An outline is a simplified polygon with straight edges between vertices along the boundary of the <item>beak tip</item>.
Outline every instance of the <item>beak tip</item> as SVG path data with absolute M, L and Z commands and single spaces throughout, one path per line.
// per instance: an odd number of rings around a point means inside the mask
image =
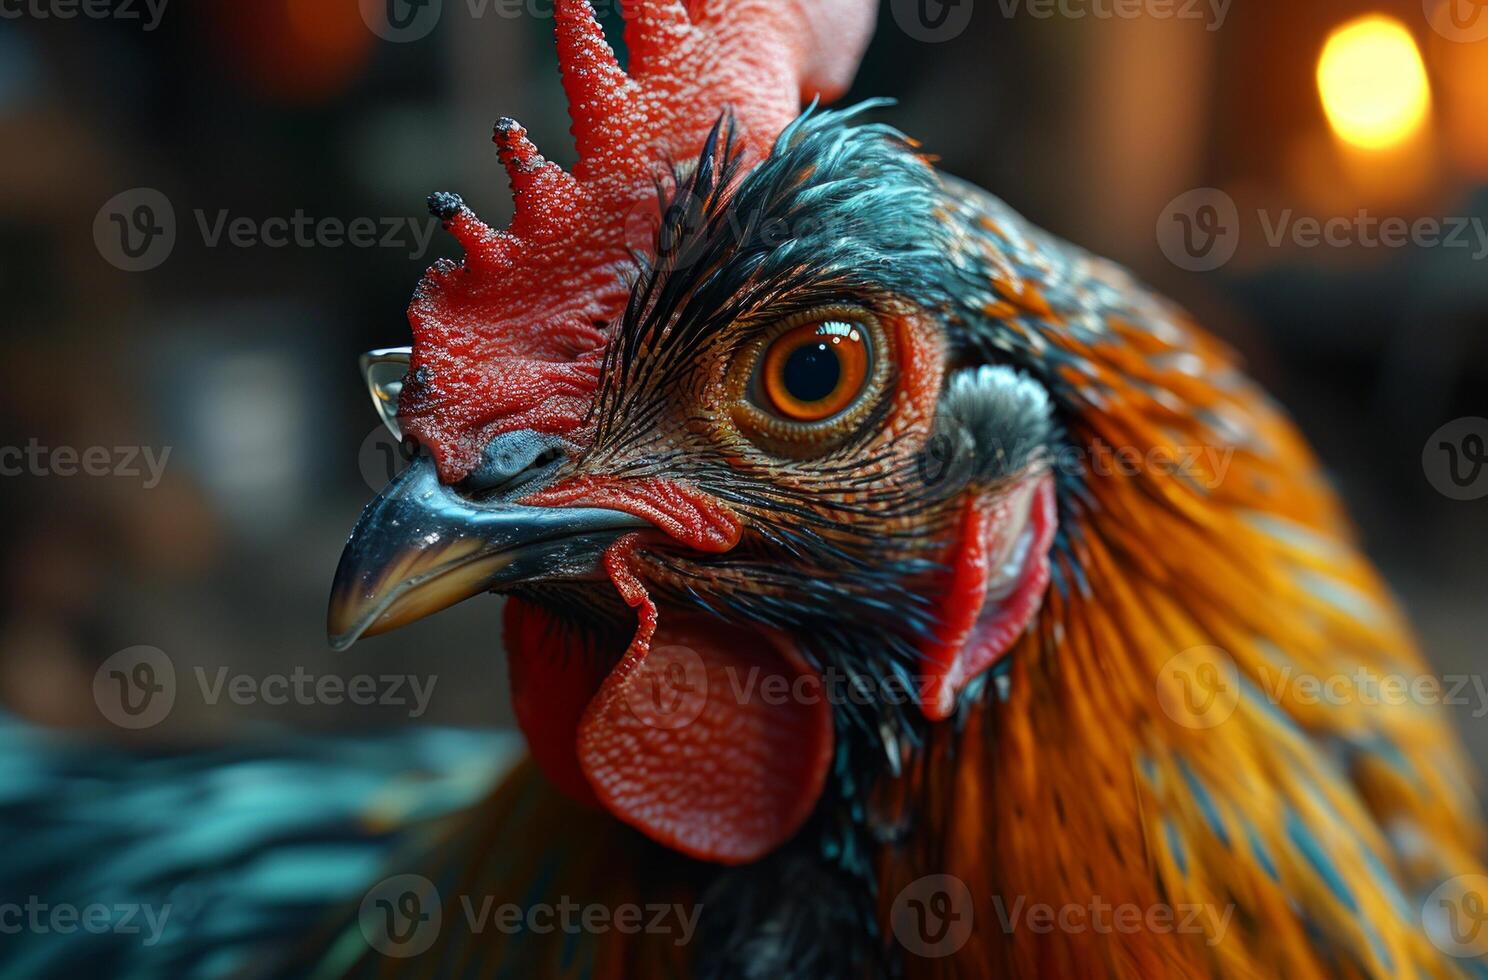
M 337 595 L 333 595 L 327 617 L 326 634 L 328 645 L 336 652 L 345 652 L 367 633 L 366 624 L 356 622 L 349 605 Z
M 595 508 L 537 508 L 504 503 L 475 503 L 440 482 L 432 460 L 421 454 L 365 509 L 344 550 L 333 582 L 326 623 L 328 644 L 342 652 L 362 638 L 385 633 L 504 584 L 586 575 L 597 569 L 604 549 L 620 535 L 651 526 L 647 521 L 624 512 Z

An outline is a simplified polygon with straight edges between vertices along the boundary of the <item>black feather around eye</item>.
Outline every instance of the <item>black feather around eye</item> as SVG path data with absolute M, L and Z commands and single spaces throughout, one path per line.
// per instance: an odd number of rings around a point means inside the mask
M 749 326 L 770 323 L 823 306 L 852 305 L 877 313 L 886 302 L 908 302 L 926 309 L 947 309 L 955 271 L 945 258 L 952 253 L 948 227 L 936 211 L 942 196 L 938 177 L 906 137 L 886 125 L 856 122 L 858 116 L 883 104 L 872 101 L 840 112 L 807 111 L 782 133 L 770 155 L 747 169 L 730 114 L 719 118 L 694 166 L 678 170 L 671 193 L 659 186 L 655 256 L 637 255 L 637 275 L 626 310 L 609 345 L 594 408 L 598 444 L 638 437 L 677 384 L 687 382 L 701 354 L 747 340 Z
M 956 486 L 969 483 L 996 484 L 1019 475 L 1049 456 L 1055 432 L 1052 401 L 1043 385 L 1005 365 L 986 365 L 961 371 L 953 375 L 938 408 L 936 429 L 926 453 L 942 468 L 942 481 Z

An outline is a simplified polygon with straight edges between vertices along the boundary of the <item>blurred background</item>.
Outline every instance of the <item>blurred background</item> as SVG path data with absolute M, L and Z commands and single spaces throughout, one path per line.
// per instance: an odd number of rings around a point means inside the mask
M 354 0 L 117 0 L 96 18 L 57 0 L 2 0 L 0 7 L 0 317 L 6 346 L 0 444 L 31 454 L 0 478 L 7 516 L 0 598 L 0 705 L 38 722 L 157 742 L 229 739 L 266 725 L 339 730 L 430 722 L 504 726 L 509 719 L 496 599 L 477 601 L 336 655 L 324 643 L 325 598 L 345 534 L 396 463 L 355 367 L 360 351 L 409 342 L 404 310 L 424 268 L 455 249 L 424 211 L 428 192 L 453 189 L 496 225 L 511 211 L 489 134 L 498 115 L 519 117 L 548 156 L 568 165 L 574 158 L 551 45 L 549 0 L 445 0 L 407 9 L 408 27 L 375 33 Z M 1439 672 L 1477 674 L 1488 660 L 1488 500 L 1454 500 L 1433 485 L 1431 447 L 1441 426 L 1488 409 L 1488 105 L 1488 8 L 1472 1 L 1170 0 L 1133 8 L 1120 0 L 885 0 L 878 36 L 850 98 L 897 97 L 884 115 L 941 156 L 945 168 L 991 189 L 1039 224 L 1124 263 L 1185 305 L 1243 354 L 1253 372 L 1301 421 L 1352 506 L 1368 548 L 1409 607 Z M 206 705 L 193 677 L 229 673 L 414 674 L 439 679 L 422 718 L 405 706 Z M 187 689 L 164 724 L 133 734 L 108 725 L 92 699 L 93 674 L 109 656 L 140 644 L 166 650 Z M 1359 217 L 1463 221 L 1462 241 L 1383 245 Z M 1474 703 L 1450 709 L 1479 758 L 1488 758 L 1488 724 Z M 1350 228 L 1309 246 L 1303 218 Z

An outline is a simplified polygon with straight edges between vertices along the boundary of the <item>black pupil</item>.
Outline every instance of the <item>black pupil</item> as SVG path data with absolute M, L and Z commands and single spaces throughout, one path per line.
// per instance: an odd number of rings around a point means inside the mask
M 841 378 L 841 364 L 836 352 L 828 342 L 817 342 L 803 345 L 789 355 L 783 368 L 783 380 L 786 391 L 795 399 L 804 403 L 811 403 L 823 400 L 834 392 Z

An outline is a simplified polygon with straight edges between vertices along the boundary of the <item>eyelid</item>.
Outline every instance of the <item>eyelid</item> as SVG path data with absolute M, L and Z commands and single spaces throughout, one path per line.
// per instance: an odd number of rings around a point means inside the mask
M 894 351 L 890 336 L 878 316 L 860 306 L 832 305 L 810 309 L 773 322 L 741 347 L 728 371 L 728 397 L 735 425 L 744 436 L 770 452 L 788 456 L 807 456 L 835 448 L 853 434 L 857 425 L 886 394 L 894 371 Z M 869 360 L 868 379 L 861 393 L 845 410 L 819 422 L 796 422 L 781 417 L 770 410 L 759 385 L 765 355 L 774 341 L 800 326 L 814 322 L 823 323 L 842 320 L 845 325 L 858 325 L 866 333 Z

